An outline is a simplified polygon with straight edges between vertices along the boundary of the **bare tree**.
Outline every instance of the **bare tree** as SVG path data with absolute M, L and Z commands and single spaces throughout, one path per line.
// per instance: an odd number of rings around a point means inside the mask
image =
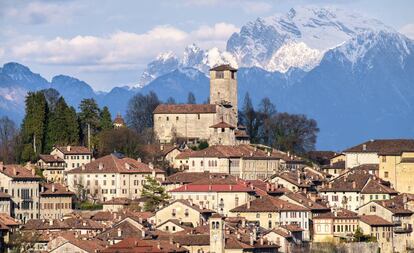
M 16 144 L 18 135 L 18 131 L 16 127 L 15 123 L 6 116 L 4 116 L 0 118 L 0 160 L 4 162 L 5 163 L 10 163 L 14 162 L 16 157 L 15 154 Z
M 143 95 L 139 93 L 137 94 L 129 100 L 126 118 L 128 126 L 135 130 L 137 133 L 141 133 L 148 128 L 152 128 L 154 123 L 153 120 L 153 112 L 160 102 L 157 96 L 154 92 L 151 92 L 147 95 Z

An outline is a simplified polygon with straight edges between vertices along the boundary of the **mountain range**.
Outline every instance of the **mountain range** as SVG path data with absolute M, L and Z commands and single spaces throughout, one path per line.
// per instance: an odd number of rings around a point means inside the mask
M 203 49 L 194 44 L 185 47 L 182 58 L 171 52 L 160 52 L 159 56 L 149 63 L 133 87 L 115 87 L 109 92 L 96 92 L 86 83 L 73 77 L 58 75 L 49 82 L 38 74 L 32 73 L 29 68 L 17 63 L 7 63 L 0 70 L 0 113 L 10 116 L 19 123 L 24 113 L 24 97 L 27 91 L 38 90 L 51 87 L 57 89 L 71 105 L 77 106 L 82 98 L 94 97 L 101 106 L 107 105 L 113 114 L 120 112 L 125 113 L 128 100 L 137 92 L 146 93 L 153 90 L 164 100 L 173 95 L 177 101 L 185 102 L 189 90 L 194 93 L 199 103 L 206 101 L 209 93 L 208 71 L 213 66 L 225 63 L 238 68 L 239 101 L 243 101 L 244 93 L 249 92 L 256 106 L 263 97 L 269 97 L 280 111 L 305 114 L 317 120 L 320 130 L 317 147 L 321 149 L 330 149 L 339 150 L 371 138 L 405 138 L 414 136 L 414 42 L 396 31 L 377 20 L 343 10 L 307 7 L 291 9 L 288 13 L 254 20 L 241 27 L 240 31 L 231 35 L 227 42 L 226 50 L 222 51 L 217 48 Z

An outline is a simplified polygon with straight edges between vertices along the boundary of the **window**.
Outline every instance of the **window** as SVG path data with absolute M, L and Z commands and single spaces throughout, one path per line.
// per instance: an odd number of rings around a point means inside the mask
M 197 115 L 198 119 L 199 121 L 200 119 L 200 114 Z
M 257 213 L 256 216 L 256 218 L 260 218 L 260 213 Z
M 222 71 L 217 71 L 216 74 L 216 79 L 223 79 L 224 77 L 224 72 Z
M 388 178 L 389 174 L 386 170 L 384 173 L 384 178 Z
M 169 121 L 169 117 L 167 115 L 166 120 Z
M 178 121 L 179 120 L 179 116 L 176 116 L 176 121 Z
M 235 72 L 232 71 L 231 74 L 231 79 L 235 79 Z
M 382 162 L 384 162 L 385 164 L 386 160 L 386 156 L 382 156 Z
M 272 214 L 270 212 L 268 215 L 268 218 L 272 218 Z
M 376 206 L 370 206 L 370 212 L 376 212 Z

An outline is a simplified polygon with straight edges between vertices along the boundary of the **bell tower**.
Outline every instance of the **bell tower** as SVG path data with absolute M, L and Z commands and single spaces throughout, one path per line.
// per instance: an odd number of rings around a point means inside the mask
M 226 113 L 230 118 L 227 123 L 233 124 L 237 125 L 238 105 L 238 98 L 237 91 L 238 93 L 237 76 L 237 70 L 229 65 L 221 65 L 210 69 L 210 104 L 215 104 L 225 108 Z
M 225 245 L 225 244 L 224 221 L 222 216 L 218 214 L 214 214 L 209 218 L 210 234 L 210 253 L 224 253 Z

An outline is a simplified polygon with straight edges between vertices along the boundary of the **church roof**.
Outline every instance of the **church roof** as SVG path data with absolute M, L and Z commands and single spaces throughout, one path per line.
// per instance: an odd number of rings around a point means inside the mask
M 154 111 L 154 114 L 185 114 L 204 113 L 216 113 L 216 105 L 212 104 L 159 104 Z

